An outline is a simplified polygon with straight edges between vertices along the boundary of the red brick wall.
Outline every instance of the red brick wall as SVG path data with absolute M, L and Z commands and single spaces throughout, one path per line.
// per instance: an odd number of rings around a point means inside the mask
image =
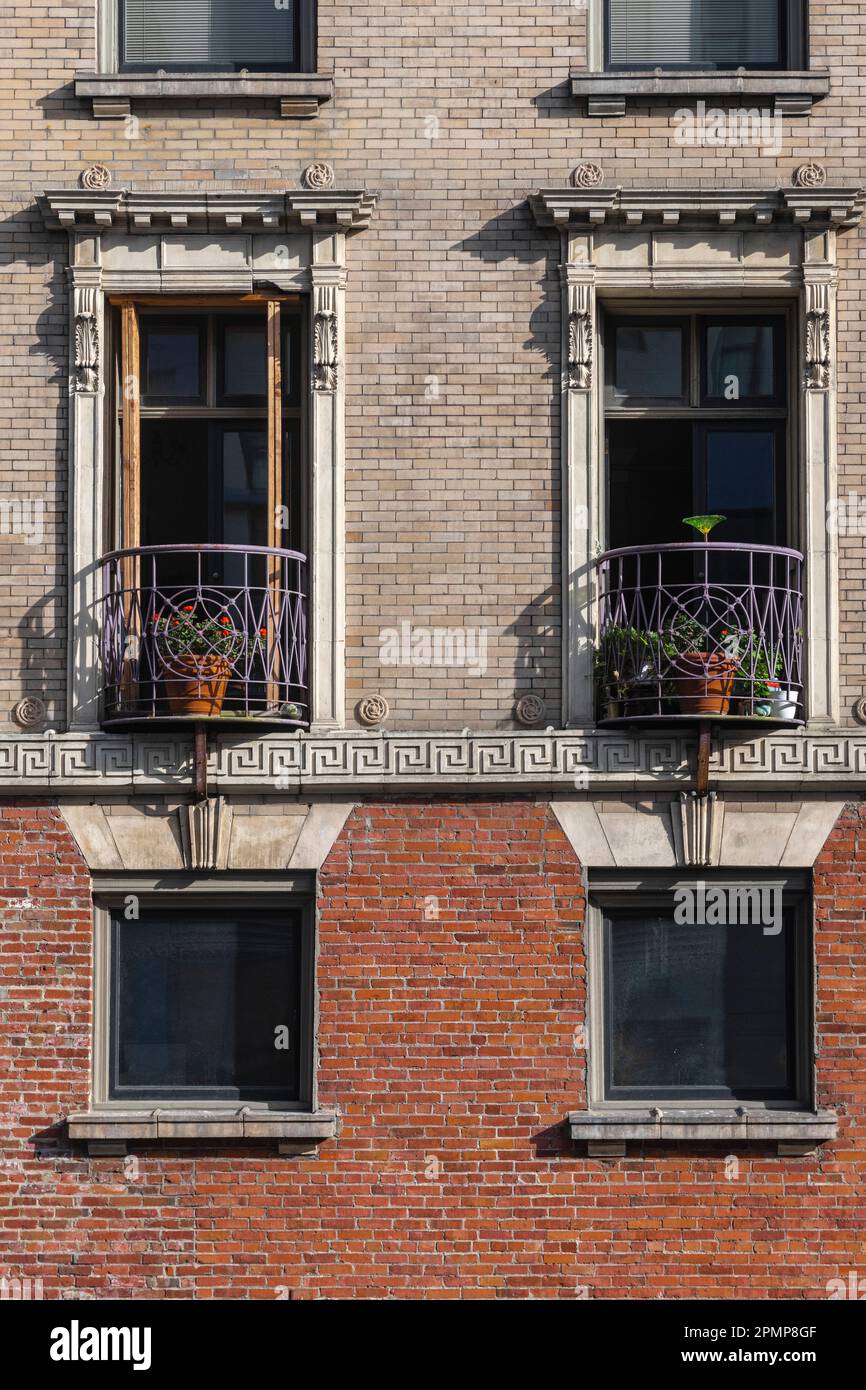
M 89 1159 L 47 1133 L 63 1112 L 86 1101 L 89 1063 L 90 926 L 87 873 L 53 809 L 0 807 L 0 1015 L 3 1166 L 0 1170 L 0 1276 L 42 1278 L 45 1295 L 263 1298 L 332 1296 L 535 1297 L 826 1297 L 827 1280 L 865 1269 L 863 1171 L 864 909 L 866 905 L 866 821 L 862 810 L 848 812 L 830 838 L 816 871 L 820 1101 L 841 1111 L 842 1139 L 813 1158 L 790 1160 L 739 1148 L 739 1176 L 726 1175 L 727 1151 L 672 1150 L 605 1163 L 571 1152 L 556 1127 L 583 1098 L 583 1056 L 577 1044 L 584 988 L 579 870 L 560 829 L 544 805 L 524 802 L 372 805 L 355 812 L 322 873 L 320 940 L 320 1103 L 343 1111 L 343 1133 L 314 1159 L 288 1160 L 260 1151 L 143 1150 L 126 1159 Z

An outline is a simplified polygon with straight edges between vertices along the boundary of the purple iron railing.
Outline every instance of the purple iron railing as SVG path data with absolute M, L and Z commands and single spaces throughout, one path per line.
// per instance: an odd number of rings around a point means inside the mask
M 299 727 L 308 723 L 306 559 L 298 552 L 264 547 L 213 544 L 148 546 L 114 551 L 103 557 L 102 685 L 103 723 L 185 717 L 258 718 Z M 191 696 L 199 700 L 196 713 L 187 712 Z
M 616 549 L 598 557 L 599 636 L 594 659 L 599 721 L 692 718 L 760 718 L 798 722 L 803 716 L 802 655 L 803 639 L 802 554 L 793 549 L 709 541 Z

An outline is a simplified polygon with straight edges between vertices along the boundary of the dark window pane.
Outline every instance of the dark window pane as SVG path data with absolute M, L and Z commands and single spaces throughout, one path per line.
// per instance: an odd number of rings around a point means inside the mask
M 608 422 L 609 544 L 611 548 L 649 544 L 654 545 L 688 540 L 680 518 L 694 513 L 693 484 L 693 429 L 690 422 L 675 420 L 624 420 L 611 418 Z
M 159 401 L 196 402 L 201 399 L 203 375 L 202 370 L 202 339 L 200 326 L 196 324 L 182 324 L 144 319 L 142 325 L 143 361 L 143 374 L 142 389 L 145 400 Z
M 283 350 L 282 379 L 284 396 L 288 404 L 299 405 L 301 398 L 302 339 L 300 317 L 284 309 L 282 313 L 283 331 Z
M 290 67 L 296 62 L 295 26 L 297 0 L 229 0 L 122 0 L 123 63 L 156 66 L 227 66 Z
M 119 915 L 114 922 L 114 1000 L 115 1040 L 112 1093 L 207 1093 L 268 1098 L 300 1098 L 300 924 L 296 913 L 279 916 L 200 911 L 177 914 L 154 910 L 129 923 Z M 277 1029 L 285 1027 L 288 1048 L 276 1048 Z
M 221 326 L 221 396 L 228 401 L 265 402 L 267 387 L 266 329 L 262 319 L 250 319 L 245 321 L 223 322 Z
M 222 433 L 223 523 L 223 542 L 234 545 L 268 545 L 267 515 L 267 489 L 268 463 L 266 430 L 258 426 L 226 428 Z
M 776 380 L 776 328 L 773 324 L 756 325 L 720 322 L 706 326 L 705 353 L 705 394 L 708 399 L 738 401 L 771 401 L 777 398 L 780 384 Z
M 795 1087 L 792 977 L 795 923 L 789 913 L 779 935 L 765 934 L 762 925 L 676 925 L 671 914 L 621 913 L 605 921 L 608 1014 L 607 1027 L 607 1070 L 609 1095 L 626 1097 L 642 1093 L 689 1092 L 773 1098 L 793 1097 Z
M 682 400 L 685 393 L 683 363 L 683 331 L 681 327 L 668 325 L 621 325 L 614 326 L 614 394 L 616 399 Z
M 608 36 L 608 61 L 611 66 L 638 67 L 776 67 L 781 61 L 780 0 L 607 0 L 609 21 Z
M 780 515 L 782 498 L 776 497 L 777 433 L 772 429 L 727 429 L 721 427 L 706 429 L 706 511 L 727 517 L 718 539 L 755 544 L 781 544 L 784 518 Z

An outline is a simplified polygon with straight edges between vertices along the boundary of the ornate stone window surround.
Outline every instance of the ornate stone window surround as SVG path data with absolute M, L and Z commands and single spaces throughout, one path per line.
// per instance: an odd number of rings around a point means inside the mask
M 768 99 L 772 100 L 775 116 L 808 116 L 814 102 L 828 95 L 830 88 L 830 72 L 807 69 L 808 44 L 801 0 L 793 0 L 800 17 L 789 25 L 788 65 L 785 69 L 762 71 L 747 70 L 667 71 L 661 70 L 605 71 L 605 18 L 606 0 L 589 0 L 587 11 L 587 70 L 571 73 L 571 95 L 586 102 L 588 116 L 623 116 L 629 103 L 643 105 L 654 100 L 691 106 L 700 98 L 710 101 L 717 99 L 740 106 L 753 107 Z
M 75 96 L 92 102 L 93 116 L 103 119 L 124 119 L 129 117 L 135 100 L 157 101 L 174 104 L 186 100 L 224 100 L 228 98 L 247 97 L 253 100 L 277 99 L 282 117 L 310 118 L 317 115 L 321 105 L 334 97 L 333 76 L 317 72 L 316 0 L 301 0 L 299 71 L 234 73 L 207 71 L 120 71 L 118 21 L 119 0 L 97 0 L 96 62 L 94 71 L 80 71 L 75 76 Z
M 312 729 L 328 731 L 344 723 L 345 565 L 344 518 L 344 321 L 347 277 L 346 236 L 368 224 L 376 199 L 365 192 L 325 188 L 272 193 L 241 191 L 162 193 L 76 189 L 48 191 L 40 201 L 48 227 L 68 231 L 70 307 L 70 573 L 69 724 L 72 730 L 96 730 L 99 725 L 99 623 L 98 560 L 109 547 L 108 482 L 111 420 L 106 395 L 105 363 L 112 360 L 113 345 L 107 341 L 106 294 L 241 294 L 263 289 L 305 292 L 311 299 L 308 375 L 310 486 L 310 668 Z
M 801 548 L 806 556 L 806 712 L 811 729 L 832 728 L 839 720 L 837 543 L 826 524 L 836 496 L 835 316 L 837 275 L 836 238 L 840 230 L 857 225 L 863 213 L 863 191 L 852 187 L 763 191 L 677 188 L 640 189 L 544 189 L 530 199 L 538 223 L 561 233 L 562 374 L 563 571 L 566 577 L 563 665 L 563 727 L 585 727 L 593 722 L 592 648 L 595 629 L 593 559 L 602 546 L 603 438 L 602 372 L 599 363 L 598 304 L 651 298 L 660 302 L 734 298 L 739 306 L 751 299 L 785 299 L 797 306 L 799 399 L 790 403 L 796 417 Z

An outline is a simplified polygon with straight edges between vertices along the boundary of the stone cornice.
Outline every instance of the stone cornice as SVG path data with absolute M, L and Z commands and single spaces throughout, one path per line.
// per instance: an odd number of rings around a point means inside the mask
M 730 227 L 802 226 L 814 230 L 857 226 L 864 212 L 864 189 L 858 186 L 757 190 L 717 187 L 655 187 L 646 189 L 617 187 L 588 189 L 568 187 L 543 189 L 530 196 L 529 202 L 538 223 L 543 226 L 590 228 L 606 225 L 634 228 L 645 224 L 672 228 L 681 224 Z
M 124 189 L 94 190 L 71 188 L 47 190 L 38 201 L 48 228 L 81 231 L 118 227 L 128 233 L 181 232 L 188 230 L 213 233 L 252 231 L 285 231 L 301 229 L 355 231 L 368 225 L 376 203 L 376 195 L 362 190 L 312 189 L 288 190 L 284 192 L 247 189 L 204 191 L 194 189 L 157 191 Z
M 578 730 L 517 734 L 336 733 L 328 735 L 268 735 L 254 740 L 215 734 L 209 756 L 208 782 L 211 793 L 290 796 L 340 793 L 344 795 L 459 792 L 524 793 L 577 790 L 678 790 L 691 785 L 695 740 L 679 733 L 646 734 L 636 739 L 625 734 Z M 97 733 L 0 737 L 0 795 L 105 796 L 186 793 L 192 788 L 192 741 L 173 735 L 146 734 L 131 736 Z M 740 789 L 866 793 L 866 732 L 818 734 L 798 733 L 769 735 L 759 739 L 714 741 L 710 769 L 710 783 L 728 792 Z

